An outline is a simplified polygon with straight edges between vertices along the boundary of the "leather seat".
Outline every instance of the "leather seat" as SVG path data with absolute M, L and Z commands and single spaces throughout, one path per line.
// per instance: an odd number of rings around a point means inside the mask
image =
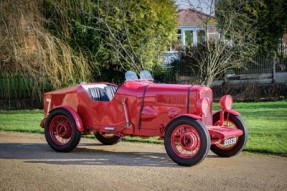
M 108 101 L 112 100 L 118 87 L 113 85 L 107 85 L 106 87 L 102 88 L 96 87 L 90 88 L 88 89 L 89 93 L 93 100 L 98 101 Z

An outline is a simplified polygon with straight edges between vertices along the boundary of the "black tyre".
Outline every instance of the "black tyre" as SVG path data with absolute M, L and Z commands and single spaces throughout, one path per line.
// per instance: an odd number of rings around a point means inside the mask
M 76 127 L 76 124 L 74 119 L 70 113 L 67 110 L 63 109 L 57 109 L 53 111 L 48 115 L 45 125 L 45 137 L 50 147 L 56 151 L 63 152 L 68 152 L 74 149 L 78 144 L 80 140 L 81 136 L 81 134 Z
M 172 122 L 167 128 L 164 138 L 164 143 L 166 151 L 169 156 L 173 161 L 182 166 L 190 166 L 195 165 L 201 162 L 207 155 L 210 148 L 210 136 L 206 128 L 201 121 L 186 117 L 181 117 Z
M 121 138 L 122 137 L 113 134 L 109 135 L 111 134 L 100 133 L 96 133 L 95 136 L 102 144 L 107 145 L 113 145 L 119 142 Z
M 224 141 L 220 143 L 212 145 L 211 146 L 211 151 L 212 151 L 219 156 L 226 157 L 230 157 L 235 155 L 242 151 L 245 146 L 247 142 L 248 136 L 248 131 L 246 126 L 240 116 L 238 116 L 231 114 L 225 113 L 224 116 L 224 125 L 225 125 L 231 128 L 237 128 L 243 131 L 243 135 L 234 138 L 234 143 L 227 146 L 224 145 Z M 213 117 L 213 121 L 214 125 L 218 125 L 220 118 L 220 113 L 216 113 Z

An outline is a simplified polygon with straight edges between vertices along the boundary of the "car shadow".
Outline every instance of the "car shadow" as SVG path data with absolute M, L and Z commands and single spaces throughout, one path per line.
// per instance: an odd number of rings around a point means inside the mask
M 123 152 L 103 150 L 102 148 L 106 146 L 95 144 L 80 144 L 74 151 L 67 153 L 60 152 L 56 152 L 50 148 L 47 144 L 31 143 L 2 143 L 0 146 L 0 159 L 18 159 L 22 160 L 26 163 L 38 163 L 56 165 L 108 165 L 113 166 L 117 165 L 122 166 L 146 166 L 165 167 L 169 167 L 182 168 L 170 159 L 166 153 L 142 152 Z M 210 158 L 216 157 L 218 156 L 210 155 L 207 157 Z

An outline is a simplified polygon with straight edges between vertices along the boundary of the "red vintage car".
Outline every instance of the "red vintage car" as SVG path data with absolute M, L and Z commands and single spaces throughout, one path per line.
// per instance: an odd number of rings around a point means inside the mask
M 49 92 L 44 94 L 44 118 L 41 123 L 41 127 L 45 128 L 45 136 L 50 147 L 59 152 L 68 152 L 74 149 L 78 144 L 82 135 L 93 133 L 100 142 L 107 145 L 111 145 L 117 143 L 123 136 L 132 136 L 147 137 L 156 136 L 164 140 L 164 145 L 167 153 L 171 159 L 179 165 L 190 166 L 197 164 L 203 160 L 207 155 L 210 149 L 219 156 L 228 157 L 235 155 L 243 149 L 246 143 L 248 135 L 246 126 L 240 116 L 240 114 L 232 109 L 233 100 L 230 95 L 223 96 L 220 101 L 221 110 L 212 114 L 212 108 L 213 94 L 211 89 L 204 86 L 192 85 L 162 84 L 154 83 L 150 73 L 147 71 L 141 71 L 139 80 L 135 72 L 128 71 L 126 74 L 126 81 L 118 87 L 114 84 L 108 83 L 84 83 L 71 87 Z

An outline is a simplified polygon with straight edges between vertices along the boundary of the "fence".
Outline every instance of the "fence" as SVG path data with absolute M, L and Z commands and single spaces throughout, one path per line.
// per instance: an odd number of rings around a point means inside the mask
M 264 73 L 283 72 L 287 72 L 287 59 L 281 59 L 277 61 L 273 60 L 274 59 L 260 58 L 258 57 L 254 59 L 254 63 L 250 63 L 240 69 L 236 69 L 236 70 L 238 73 L 239 74 L 253 74 Z
M 236 83 L 248 81 L 252 81 L 260 83 L 275 83 L 273 82 L 283 83 L 287 82 L 287 48 L 280 52 L 284 55 L 279 59 L 273 59 L 263 58 L 257 57 L 253 59 L 253 62 L 245 64 L 245 66 L 241 68 L 235 68 L 227 71 L 225 75 L 222 76 L 220 80 L 224 79 Z M 193 69 L 191 64 L 187 64 L 184 62 L 190 63 L 190 60 L 180 60 L 180 52 L 171 52 L 169 55 L 168 51 L 165 55 L 164 69 L 168 69 L 172 68 L 179 77 L 180 80 L 184 77 L 191 78 L 188 80 L 192 80 L 192 78 L 196 78 L 196 74 Z M 184 78 L 184 82 L 189 81 Z M 221 83 L 215 82 L 216 85 Z
M 254 58 L 254 63 L 250 63 L 248 64 L 244 67 L 239 69 L 235 69 L 229 72 L 227 76 L 227 80 L 231 83 L 235 84 L 238 83 L 246 82 L 267 83 L 286 83 L 287 81 L 287 59 L 283 59 L 276 61 L 271 59 L 261 58 Z
M 255 62 L 251 63 L 246 64 L 246 66 L 236 71 L 240 74 L 249 74 L 268 73 L 276 73 L 287 72 L 287 44 L 282 40 L 279 44 L 277 52 L 278 58 L 276 59 L 271 59 L 260 57 L 256 57 L 253 59 L 254 61 Z

